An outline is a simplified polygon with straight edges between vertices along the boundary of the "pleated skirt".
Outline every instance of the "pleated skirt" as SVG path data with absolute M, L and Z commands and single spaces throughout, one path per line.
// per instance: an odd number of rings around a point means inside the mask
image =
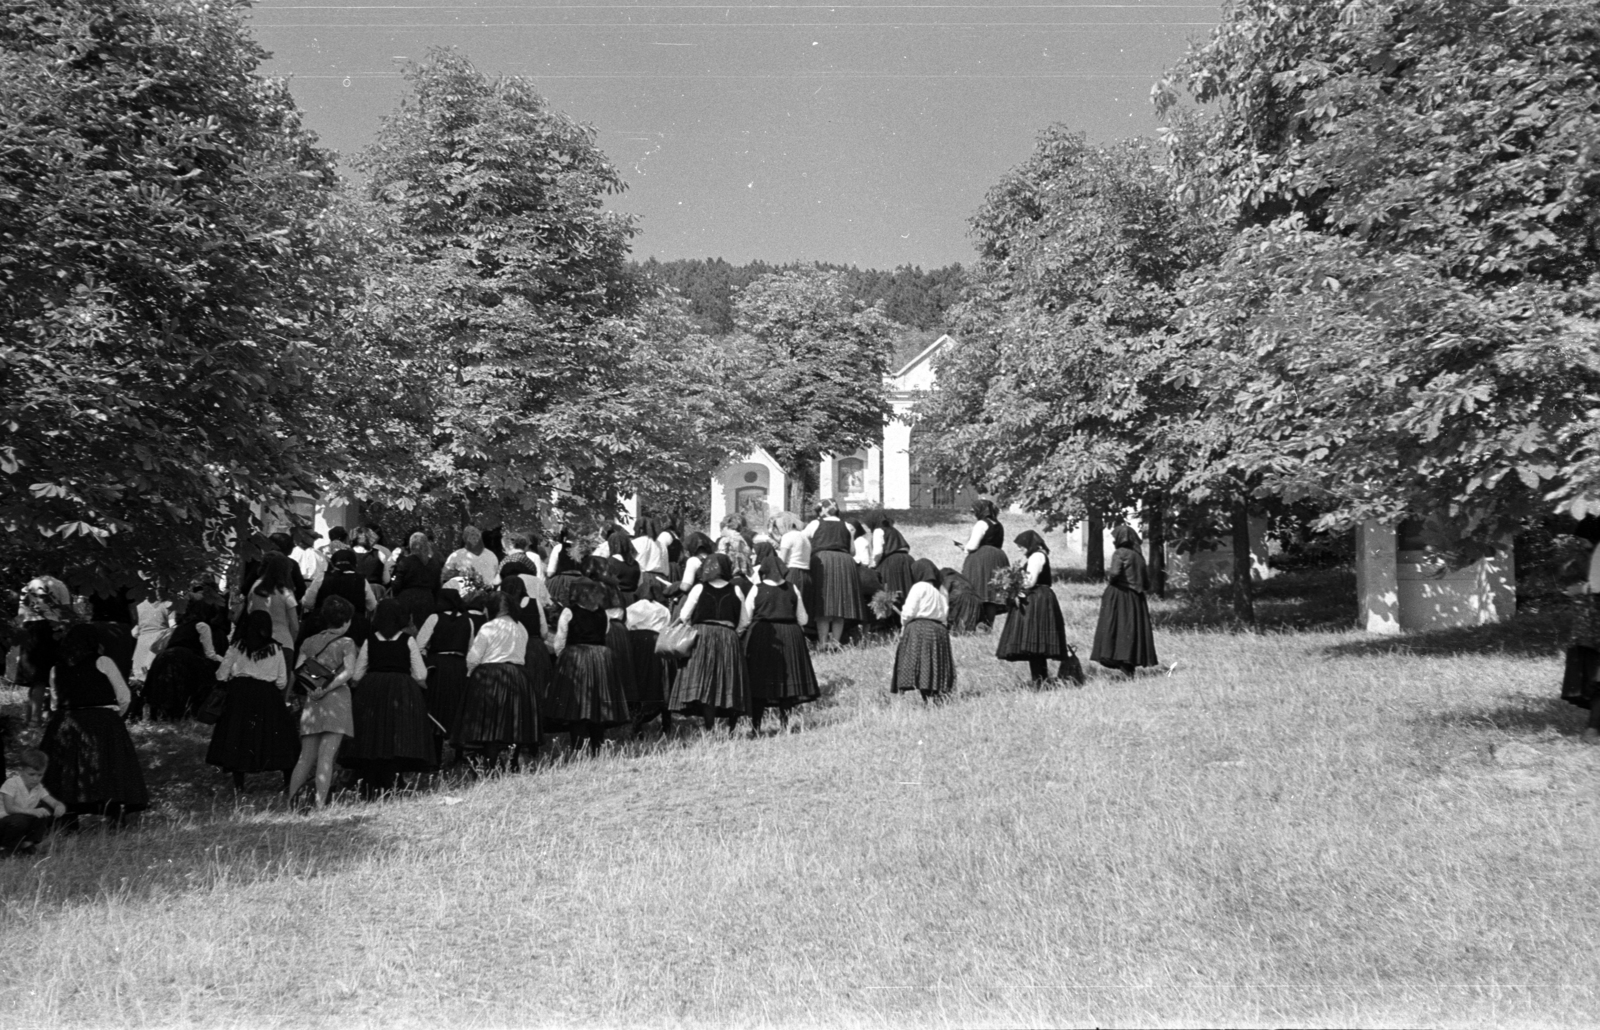
M 883 558 L 876 568 L 883 589 L 897 595 L 897 603 L 904 600 L 908 594 L 912 583 L 912 559 L 909 553 L 897 552 Z
M 1138 668 L 1159 665 L 1153 635 L 1153 628 L 1145 595 L 1116 585 L 1108 585 L 1104 593 L 1090 659 L 1106 666 L 1130 665 Z
M 813 553 L 811 565 L 812 587 L 816 605 L 813 617 L 864 622 L 866 615 L 863 599 L 859 567 L 851 555 L 837 551 L 819 551 Z
M 509 663 L 493 663 L 478 666 L 470 675 L 453 736 L 457 745 L 467 747 L 500 746 L 537 746 L 543 728 L 535 696 L 524 667 Z
M 698 640 L 688 662 L 679 673 L 670 694 L 669 707 L 670 711 L 723 717 L 745 715 L 750 709 L 750 684 L 744 649 L 735 630 L 731 627 L 710 623 L 697 625 Z
M 931 619 L 914 619 L 905 625 L 899 637 L 891 682 L 891 693 L 918 691 L 925 695 L 947 694 L 955 690 L 957 674 L 947 627 L 941 622 Z
M 467 693 L 468 679 L 465 656 L 458 654 L 440 654 L 430 658 L 433 663 L 429 670 L 426 703 L 429 715 L 448 731 L 456 725 Z M 438 732 L 437 727 L 433 727 L 434 733 Z
M 225 704 L 221 715 L 214 727 L 206 758 L 208 763 L 230 772 L 251 773 L 292 769 L 298 760 L 300 748 L 297 722 L 285 703 L 283 692 L 273 683 L 257 679 L 239 677 L 225 683 Z
M 630 722 L 631 712 L 613 647 L 609 644 L 569 644 L 561 655 L 556 668 L 555 683 L 552 689 L 556 702 L 552 728 L 574 728 L 581 725 L 616 726 Z
M 788 567 L 786 575 L 786 581 L 798 589 L 803 603 L 807 611 L 814 618 L 817 613 L 813 580 L 808 568 Z
M 1053 590 L 1048 586 L 1036 586 L 1026 592 L 1008 612 L 996 651 L 996 657 L 1009 661 L 1019 661 L 1037 658 L 1058 659 L 1066 657 L 1068 650 L 1063 617 Z
M 984 603 L 972 593 L 963 593 L 950 597 L 949 602 L 949 632 L 955 636 L 975 633 L 983 613 Z
M 88 812 L 103 809 L 106 804 L 116 803 L 131 811 L 148 807 L 149 797 L 135 747 L 120 715 L 109 708 L 57 710 L 48 721 L 40 746 L 50 759 L 42 782 L 51 794 L 73 811 Z
M 632 643 L 624 623 L 613 620 L 608 624 L 607 637 L 607 646 L 611 651 L 630 711 L 636 711 L 641 701 L 634 664 Z
M 147 710 L 152 717 L 173 720 L 182 718 L 200 704 L 217 684 L 216 673 L 219 663 L 206 658 L 202 653 L 188 648 L 170 646 L 154 657 L 146 676 L 143 692 Z
M 433 731 L 423 689 L 408 673 L 377 671 L 370 672 L 352 688 L 352 699 L 355 733 L 342 746 L 339 758 L 341 764 L 354 770 L 378 765 L 387 770 L 418 771 L 433 768 L 437 763 Z
M 797 623 L 776 623 L 762 620 L 752 623 L 745 645 L 746 662 L 751 700 L 768 706 L 787 707 L 818 700 L 820 692 L 803 630 Z
M 628 635 L 630 643 L 632 662 L 639 702 L 635 717 L 651 715 L 665 710 L 670 679 L 670 659 L 655 652 L 658 633 L 650 630 L 629 630 Z
M 963 563 L 962 574 L 972 586 L 974 594 L 980 602 L 1003 605 L 1005 598 L 994 595 L 991 585 L 991 580 L 996 570 L 1009 566 L 1009 560 L 1002 549 L 991 545 L 984 545 L 967 555 Z

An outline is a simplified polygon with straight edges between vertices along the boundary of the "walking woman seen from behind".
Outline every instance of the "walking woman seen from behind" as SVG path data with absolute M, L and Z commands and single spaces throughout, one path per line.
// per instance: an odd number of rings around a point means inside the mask
M 1092 661 L 1130 675 L 1138 668 L 1158 665 L 1147 598 L 1151 583 L 1145 559 L 1140 550 L 1141 541 L 1136 531 L 1124 523 L 1113 530 L 1114 551 L 1107 567 L 1107 585 L 1104 593 L 1091 656 Z
M 847 622 L 864 622 L 865 613 L 859 567 L 854 557 L 853 533 L 848 525 L 839 518 L 835 502 L 825 498 L 819 505 L 817 518 L 805 528 L 812 545 L 811 569 L 812 595 L 816 603 L 819 643 L 823 648 L 835 648 L 839 646 Z
M 349 685 L 355 675 L 358 647 L 348 634 L 355 615 L 354 606 L 343 596 L 331 595 L 324 599 L 319 609 L 322 631 L 306 640 L 298 658 L 297 672 L 311 665 L 335 674 L 320 686 L 308 686 L 299 718 L 301 753 L 290 778 L 289 795 L 292 800 L 315 773 L 314 805 L 320 809 L 327 804 L 332 781 L 334 763 L 343 739 L 354 734 L 353 712 Z
M 994 619 L 1005 609 L 1003 599 L 996 598 L 991 581 L 996 570 L 1009 565 L 1009 561 L 1002 548 L 1004 541 L 1004 530 L 998 519 L 998 510 L 993 501 L 980 499 L 972 505 L 975 522 L 968 540 L 963 546 L 966 555 L 961 572 L 982 605 L 976 625 L 987 631 L 992 627 Z

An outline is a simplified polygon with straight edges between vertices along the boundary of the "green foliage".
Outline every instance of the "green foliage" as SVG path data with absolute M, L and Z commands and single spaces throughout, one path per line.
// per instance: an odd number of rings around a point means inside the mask
M 0 521 L 5 529 L 4 563 L 74 567 L 101 587 L 144 570 L 182 575 L 252 500 L 272 499 L 309 478 L 325 455 L 301 430 L 313 418 L 333 314 L 345 287 L 341 245 L 323 220 L 336 183 L 331 156 L 315 147 L 283 85 L 256 76 L 263 53 L 230 10 L 195 0 L 53 0 L 0 8 L 0 475 Z

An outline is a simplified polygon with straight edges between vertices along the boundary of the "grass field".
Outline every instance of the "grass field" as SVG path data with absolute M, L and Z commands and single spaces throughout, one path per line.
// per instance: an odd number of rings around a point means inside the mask
M 806 1026 L 1291 1025 L 1596 1025 L 1600 752 L 1577 743 L 1582 713 L 1559 703 L 1553 628 L 1538 616 L 1493 630 L 1380 641 L 1333 627 L 1350 616 L 1348 577 L 1325 574 L 1267 584 L 1262 622 L 1307 632 L 1237 632 L 1209 623 L 1207 607 L 1159 603 L 1158 646 L 1175 671 L 1039 692 L 992 656 L 993 638 L 957 639 L 962 696 L 937 709 L 886 692 L 893 650 L 870 646 L 816 659 L 833 689 L 793 733 L 754 740 L 715 735 L 621 744 L 598 759 L 561 760 L 530 775 L 439 787 L 402 800 L 293 816 L 260 791 L 235 801 L 220 775 L 198 764 L 203 738 L 193 729 L 137 729 L 160 803 L 136 831 L 79 834 L 43 860 L 0 862 L 0 1024 L 273 1026 L 564 1025 Z M 1087 645 L 1099 601 L 1093 585 L 1059 586 L 1071 636 Z M 950 563 L 932 544 L 961 530 L 913 538 L 913 549 Z

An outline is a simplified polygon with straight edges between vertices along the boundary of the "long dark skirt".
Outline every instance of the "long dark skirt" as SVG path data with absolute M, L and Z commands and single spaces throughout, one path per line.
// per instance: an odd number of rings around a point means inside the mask
M 851 555 L 838 551 L 819 551 L 812 554 L 811 573 L 816 609 L 812 614 L 817 618 L 840 619 L 859 622 L 865 620 L 866 615 L 862 597 L 862 590 L 859 567 Z
M 697 625 L 698 637 L 695 647 L 686 665 L 679 673 L 672 689 L 668 706 L 671 711 L 722 717 L 740 717 L 750 711 L 751 691 L 743 647 L 735 630 L 728 626 L 706 623 Z
M 74 812 L 101 812 L 109 805 L 120 805 L 125 812 L 147 808 L 149 799 L 137 752 L 120 714 L 106 707 L 54 712 L 46 726 L 40 747 L 51 759 L 42 781 L 51 794 Z
M 1023 661 L 1036 658 L 1061 659 L 1066 657 L 1068 650 L 1063 617 L 1053 590 L 1047 585 L 1039 585 L 1028 590 L 1009 611 L 996 651 L 996 657 L 1009 661 Z
M 624 623 L 613 620 L 608 623 L 607 640 L 607 647 L 611 650 L 623 688 L 624 694 L 631 712 L 636 712 L 642 700 L 637 682 L 637 673 L 634 666 L 632 645 L 628 632 Z
M 636 719 L 646 719 L 665 710 L 670 673 L 670 659 L 656 653 L 655 649 L 658 638 L 658 632 L 647 630 L 629 630 L 628 634 L 632 653 L 632 662 L 640 705 L 634 714 Z
M 914 619 L 902 629 L 897 647 L 890 692 L 920 691 L 924 696 L 947 694 L 955 690 L 957 673 L 947 628 L 943 623 L 932 619 Z
M 429 616 L 434 614 L 436 606 L 436 596 L 434 591 L 423 587 L 408 587 L 399 591 L 394 598 L 406 612 L 414 629 L 420 629 Z
M 1104 593 L 1090 660 L 1109 667 L 1118 668 L 1155 666 L 1159 664 L 1153 637 L 1153 628 L 1145 595 L 1121 586 L 1108 584 Z
M 984 603 L 972 593 L 964 592 L 950 596 L 949 602 L 949 632 L 954 635 L 963 635 L 975 632 L 984 614 Z
M 908 552 L 898 552 L 884 557 L 876 567 L 882 588 L 898 595 L 897 602 L 905 600 L 912 584 L 912 558 Z
M 537 746 L 543 727 L 532 687 L 523 666 L 507 663 L 479 665 L 469 677 L 467 690 L 454 731 L 454 738 L 459 745 L 466 747 L 502 746 Z
M 385 771 L 421 771 L 437 766 L 433 726 L 430 721 L 423 689 L 408 673 L 378 671 L 369 673 L 352 687 L 352 701 L 355 735 L 344 742 L 339 758 L 341 764 L 352 769 L 373 768 Z
M 143 692 L 147 710 L 151 717 L 172 720 L 181 718 L 202 702 L 217 684 L 216 675 L 219 663 L 190 648 L 169 646 L 154 657 L 147 673 Z
M 572 729 L 583 725 L 606 727 L 626 724 L 630 721 L 631 712 L 614 650 L 609 644 L 568 644 L 557 663 L 553 693 L 556 697 L 556 711 L 552 728 Z
M 770 707 L 785 708 L 817 700 L 820 692 L 804 634 L 800 626 L 794 622 L 779 623 L 759 619 L 751 625 L 745 647 L 751 701 Z
M 298 760 L 300 745 L 297 722 L 285 703 L 283 691 L 273 683 L 253 678 L 238 677 L 224 683 L 226 699 L 222 714 L 215 726 L 206 756 L 208 763 L 230 772 L 251 773 L 292 769 Z
M 991 545 L 985 545 L 967 554 L 962 567 L 962 574 L 968 581 L 980 601 L 991 604 L 1004 606 L 1004 598 L 995 594 L 992 588 L 991 581 L 996 570 L 1010 565 L 1009 560 L 1003 550 Z
M 457 654 L 441 654 L 431 657 L 432 665 L 429 670 L 426 703 L 428 714 L 449 733 L 458 721 L 467 691 L 468 679 L 465 656 Z M 431 727 L 437 733 L 438 727 Z
M 809 569 L 804 568 L 788 567 L 786 575 L 786 581 L 798 589 L 801 599 L 807 611 L 814 619 L 817 614 L 814 585 Z

